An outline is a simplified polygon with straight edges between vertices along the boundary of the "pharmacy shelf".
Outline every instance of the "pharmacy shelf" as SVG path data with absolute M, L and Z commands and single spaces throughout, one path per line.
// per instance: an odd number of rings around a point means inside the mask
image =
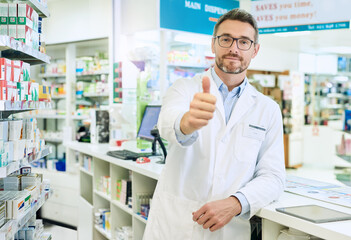
M 76 76 L 78 77 L 93 76 L 102 75 L 106 75 L 110 73 L 106 71 L 98 71 L 96 72 L 89 72 L 77 73 Z
M 10 220 L 1 227 L 0 232 L 0 239 L 13 239 L 15 234 L 17 233 L 19 229 L 23 228 L 23 226 L 27 223 L 29 219 L 35 215 L 36 213 L 43 205 L 52 195 L 53 191 L 51 190 L 44 190 L 40 197 L 40 199 L 29 209 L 18 219 L 14 220 Z
M 49 102 L 44 102 L 24 101 L 18 101 L 0 100 L 0 117 L 1 119 L 8 118 L 10 115 L 23 112 L 28 111 L 43 109 L 51 109 L 51 103 Z
M 19 41 L 15 40 L 15 39 L 5 35 L 0 35 L 0 45 L 1 57 L 7 58 L 13 60 L 21 60 L 28 63 L 32 65 L 38 64 L 49 63 L 50 61 L 50 57 L 45 54 L 42 53 Z
M 89 171 L 82 167 L 80 167 L 80 171 L 88 175 L 93 176 L 93 173 Z
M 72 119 L 75 120 L 85 120 L 91 118 L 87 115 L 78 115 L 76 116 L 72 116 Z
M 120 202 L 116 200 L 113 200 L 111 201 L 112 203 L 113 204 L 127 213 L 131 215 L 133 215 L 134 214 L 132 209 L 127 206 L 128 205 L 123 204 Z
M 197 64 L 189 63 L 170 63 L 166 65 L 169 67 L 176 67 L 191 68 L 198 68 L 203 69 L 210 68 L 210 65 Z
M 147 220 L 145 218 L 138 214 L 133 214 L 135 218 L 142 222 L 146 224 L 147 222 Z
M 51 114 L 45 115 L 29 114 L 23 117 L 26 118 L 30 118 L 45 119 L 64 119 L 67 117 L 64 115 L 55 115 L 53 114 L 49 115 Z
M 105 199 L 109 201 L 111 201 L 111 196 L 108 195 L 103 193 L 104 192 L 99 191 L 95 189 L 94 192 L 96 194 Z
M 109 94 L 107 93 L 100 94 L 96 93 L 83 93 L 83 96 L 86 97 L 92 97 L 90 98 L 97 97 L 109 97 Z
M 66 95 L 61 95 L 57 96 L 52 96 L 51 99 L 55 100 L 59 100 L 67 98 L 66 97 Z
M 40 17 L 45 18 L 46 18 L 50 16 L 49 11 L 48 9 L 36 0 L 23 0 L 18 2 L 23 2 L 28 4 L 29 5 L 37 12 Z M 7 1 L 10 2 L 14 2 L 12 1 Z
M 29 163 L 36 161 L 48 155 L 52 152 L 52 148 L 49 146 L 45 146 L 42 150 L 37 152 L 33 154 L 33 153 L 22 159 L 22 160 L 11 162 L 6 166 L 2 167 L 0 167 L 0 178 L 3 178 L 16 171 L 20 169 L 20 167 L 25 165 L 29 165 Z
M 63 141 L 63 139 L 59 139 L 49 138 L 45 138 L 44 136 L 44 140 L 47 142 L 52 143 L 62 143 Z
M 331 98 L 339 98 L 343 99 L 347 97 L 343 94 L 339 93 L 330 93 L 326 95 L 328 96 L 326 97 Z
M 65 74 L 55 73 L 42 73 L 38 75 L 39 77 L 44 78 L 63 78 L 67 76 Z
M 111 239 L 111 234 L 106 232 L 104 229 L 97 225 L 95 225 L 95 229 L 105 237 L 108 239 Z

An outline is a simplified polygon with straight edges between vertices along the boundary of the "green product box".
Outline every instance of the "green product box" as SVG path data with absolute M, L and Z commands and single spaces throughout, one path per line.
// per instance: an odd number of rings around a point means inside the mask
M 8 12 L 9 8 L 8 3 L 0 3 L 0 25 L 7 25 L 8 23 L 8 16 L 9 18 Z
M 17 4 L 15 3 L 10 3 L 8 4 L 9 10 L 8 12 L 9 16 L 8 20 L 9 20 L 8 24 L 11 25 L 16 25 L 17 23 Z

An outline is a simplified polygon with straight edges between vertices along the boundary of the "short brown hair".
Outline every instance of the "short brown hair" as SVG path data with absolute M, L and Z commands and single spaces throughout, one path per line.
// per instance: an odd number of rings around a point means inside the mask
M 220 24 L 226 20 L 237 20 L 243 22 L 248 23 L 254 28 L 255 32 L 255 43 L 258 43 L 258 34 L 259 36 L 258 30 L 257 23 L 253 16 L 249 13 L 246 11 L 242 9 L 234 9 L 222 15 L 218 20 L 214 28 L 213 36 L 215 37 L 216 35 Z

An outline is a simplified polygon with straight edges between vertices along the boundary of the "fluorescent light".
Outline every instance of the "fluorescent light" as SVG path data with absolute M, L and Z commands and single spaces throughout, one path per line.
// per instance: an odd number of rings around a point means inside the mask
M 205 45 L 210 45 L 211 43 L 212 36 L 207 35 L 189 34 L 178 34 L 174 37 L 174 41 L 184 42 L 187 43 Z
M 351 47 L 347 46 L 335 46 L 331 47 L 327 47 L 321 48 L 318 50 L 321 52 L 333 53 L 340 54 L 351 54 Z
M 305 36 L 311 34 L 311 32 L 309 31 L 298 31 L 296 32 L 286 32 L 278 33 L 274 33 L 275 36 L 284 37 L 302 36 Z

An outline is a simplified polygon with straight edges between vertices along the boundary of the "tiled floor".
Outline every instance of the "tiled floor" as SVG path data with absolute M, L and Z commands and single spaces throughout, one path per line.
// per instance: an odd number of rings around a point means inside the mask
M 50 232 L 52 235 L 52 239 L 55 240 L 77 240 L 77 231 L 67 228 L 66 228 L 56 225 L 45 223 L 44 226 L 45 232 Z

